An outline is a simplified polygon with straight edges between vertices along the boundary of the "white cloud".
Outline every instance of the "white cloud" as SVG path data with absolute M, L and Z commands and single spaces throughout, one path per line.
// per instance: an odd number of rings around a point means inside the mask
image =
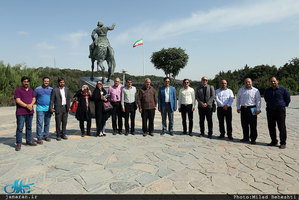
M 21 35 L 29 35 L 29 32 L 21 31 L 19 31 L 18 34 Z
M 53 45 L 51 45 L 46 42 L 43 42 L 39 43 L 35 46 L 42 50 L 50 50 L 55 49 L 57 48 Z
M 80 43 L 81 39 L 88 36 L 89 34 L 86 32 L 74 32 L 76 33 L 71 33 L 63 36 L 62 39 L 70 42 L 71 43 L 71 47 L 74 48 L 78 48 Z
M 250 1 L 245 4 L 234 5 L 229 7 L 216 8 L 206 12 L 201 11 L 194 13 L 189 18 L 178 19 L 159 25 L 147 24 L 143 24 L 128 30 L 119 35 L 115 39 L 115 41 L 121 43 L 138 39 L 142 36 L 146 41 L 161 40 L 168 37 L 182 35 L 186 33 L 202 31 L 225 31 L 233 28 L 246 27 L 270 23 L 277 22 L 292 16 L 299 15 L 299 1 L 295 0 L 265 0 L 263 1 Z

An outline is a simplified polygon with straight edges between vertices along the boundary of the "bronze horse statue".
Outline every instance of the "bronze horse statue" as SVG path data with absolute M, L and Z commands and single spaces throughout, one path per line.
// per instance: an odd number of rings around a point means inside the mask
M 91 58 L 92 65 L 91 66 L 92 69 L 91 80 L 94 80 L 94 62 L 97 61 L 97 71 L 102 71 L 102 81 L 104 84 L 104 76 L 105 68 L 103 62 L 106 60 L 108 67 L 108 75 L 107 82 L 111 81 L 110 80 L 110 78 L 114 73 L 115 67 L 116 65 L 114 57 L 114 52 L 113 48 L 109 46 L 105 46 L 101 45 L 101 46 L 96 45 L 92 53 Z

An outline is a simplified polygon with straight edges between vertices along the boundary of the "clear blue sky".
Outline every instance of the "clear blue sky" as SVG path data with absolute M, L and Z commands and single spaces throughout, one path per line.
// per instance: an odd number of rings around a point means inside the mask
M 124 68 L 132 75 L 142 75 L 142 46 L 132 48 L 133 43 L 143 37 L 144 43 L 146 75 L 165 75 L 161 70 L 156 70 L 150 60 L 152 53 L 163 48 L 178 47 L 184 48 L 189 56 L 189 61 L 186 67 L 182 69 L 178 77 L 179 79 L 188 78 L 199 80 L 203 75 L 213 79 L 218 72 L 243 68 L 247 63 L 250 67 L 262 64 L 281 66 L 294 57 L 299 57 L 299 0 L 215 0 L 211 1 L 197 0 L 137 0 L 50 0 L 46 1 L 34 0 L 19 1 L 13 0 L 5 1 L 0 1 L 0 25 L 1 29 L 0 46 L 0 60 L 12 65 L 24 63 L 29 67 L 54 67 L 54 57 L 56 61 L 56 67 L 63 68 L 90 69 L 89 50 L 89 45 L 92 41 L 90 35 L 100 19 L 107 26 L 117 23 L 115 29 L 107 34 L 115 53 L 115 57 L 117 66 L 115 71 L 119 72 Z

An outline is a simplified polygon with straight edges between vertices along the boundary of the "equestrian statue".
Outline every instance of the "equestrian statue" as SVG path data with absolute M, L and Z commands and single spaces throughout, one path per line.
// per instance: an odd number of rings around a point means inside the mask
M 96 59 L 97 61 L 97 71 L 99 71 L 99 67 L 101 69 L 102 73 L 102 81 L 104 84 L 104 74 L 105 68 L 103 64 L 104 61 L 106 60 L 108 67 L 108 75 L 107 82 L 109 82 L 111 77 L 114 73 L 115 67 L 116 65 L 114 57 L 114 51 L 112 47 L 110 45 L 109 41 L 107 37 L 107 33 L 109 30 L 113 30 L 115 26 L 115 24 L 109 27 L 107 26 L 108 27 L 103 26 L 103 22 L 99 21 L 97 26 L 92 32 L 91 37 L 93 41 L 91 45 L 89 47 L 90 53 L 89 58 L 91 59 L 92 65 L 91 64 L 92 71 L 90 79 L 94 81 L 94 63 Z

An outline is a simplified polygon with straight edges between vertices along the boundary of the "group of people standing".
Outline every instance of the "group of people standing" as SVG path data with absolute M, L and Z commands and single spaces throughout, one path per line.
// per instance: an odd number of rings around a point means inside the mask
M 165 76 L 163 86 L 159 88 L 158 96 L 149 78 L 145 79 L 144 85 L 139 91 L 137 96 L 137 90 L 132 84 L 132 79 L 126 79 L 126 86 L 120 85 L 120 79 L 116 78 L 113 85 L 109 87 L 108 92 L 103 88 L 103 83 L 98 81 L 95 89 L 92 93 L 87 85 L 83 85 L 81 89 L 74 95 L 78 102 L 78 107 L 76 113 L 76 118 L 78 119 L 82 138 L 86 135 L 91 135 L 91 120 L 90 101 L 94 101 L 97 132 L 96 136 L 106 136 L 105 130 L 106 122 L 110 115 L 112 116 L 112 127 L 113 135 L 122 134 L 123 121 L 122 118 L 125 117 L 125 135 L 131 134 L 135 135 L 135 118 L 137 108 L 141 114 L 143 136 L 154 136 L 154 124 L 155 112 L 158 108 L 162 118 L 162 130 L 161 135 L 168 134 L 173 135 L 174 112 L 178 109 L 182 116 L 183 134 L 193 135 L 193 113 L 196 107 L 196 100 L 198 108 L 200 131 L 201 136 L 205 136 L 205 119 L 207 120 L 208 126 L 207 136 L 211 139 L 213 134 L 213 126 L 212 113 L 217 111 L 217 115 L 219 123 L 220 139 L 224 137 L 226 133 L 229 140 L 233 140 L 232 133 L 232 104 L 234 100 L 234 95 L 231 89 L 227 89 L 227 80 L 222 80 L 220 84 L 220 88 L 215 91 L 214 87 L 208 84 L 208 78 L 204 76 L 201 80 L 201 84 L 196 91 L 190 86 L 190 79 L 183 79 L 183 88 L 180 89 L 178 98 L 177 100 L 176 89 L 170 85 L 170 78 Z M 42 86 L 37 87 L 34 91 L 29 87 L 30 77 L 22 77 L 21 81 L 22 86 L 16 89 L 15 93 L 17 125 L 16 138 L 16 151 L 21 150 L 23 128 L 26 123 L 26 144 L 32 146 L 38 145 L 33 141 L 32 134 L 32 120 L 34 111 L 33 106 L 36 102 L 36 127 L 37 143 L 42 144 L 44 140 L 50 142 L 49 132 L 50 120 L 53 113 L 55 113 L 56 131 L 57 141 L 68 139 L 66 135 L 66 128 L 71 99 L 69 89 L 65 86 L 65 82 L 63 78 L 58 78 L 58 87 L 54 88 L 49 87 L 50 77 L 44 77 Z M 268 127 L 271 139 L 269 146 L 276 146 L 278 142 L 276 135 L 276 123 L 280 133 L 280 148 L 286 148 L 286 128 L 285 124 L 286 114 L 286 108 L 290 102 L 290 94 L 286 89 L 278 85 L 278 81 L 276 77 L 270 77 L 270 87 L 266 89 L 264 96 L 267 105 L 266 109 L 267 113 Z M 261 111 L 261 96 L 258 89 L 252 86 L 252 79 L 246 78 L 244 82 L 245 86 L 239 90 L 236 99 L 237 112 L 241 114 L 241 124 L 243 131 L 243 137 L 240 141 L 256 144 L 257 132 L 257 116 Z M 110 111 L 104 109 L 107 103 L 112 105 Z M 84 124 L 86 120 L 87 126 L 85 133 Z M 187 128 L 187 115 L 189 123 Z M 167 118 L 169 123 L 167 128 Z M 226 131 L 224 126 L 226 121 Z

